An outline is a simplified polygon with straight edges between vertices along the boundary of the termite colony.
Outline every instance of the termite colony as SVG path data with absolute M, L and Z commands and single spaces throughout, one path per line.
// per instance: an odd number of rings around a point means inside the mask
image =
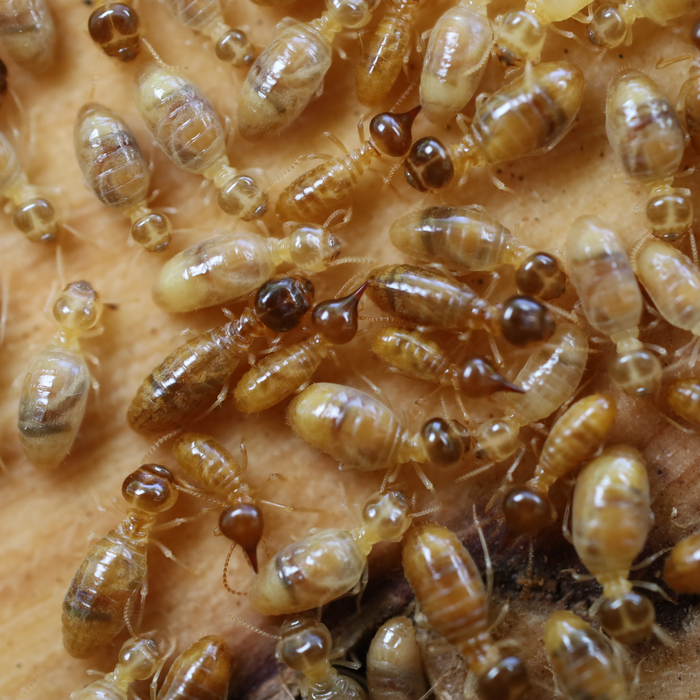
M 2 397 L 0 520 L 3 526 L 0 698 L 145 698 L 160 700 L 284 699 L 457 700 L 689 698 L 697 697 L 700 582 L 700 495 L 692 475 L 700 442 L 700 273 L 694 226 L 700 166 L 700 0 L 526 0 L 242 0 L 235 6 L 212 0 L 117 1 L 0 0 L 0 193 L 5 203 L 0 265 L 0 338 Z

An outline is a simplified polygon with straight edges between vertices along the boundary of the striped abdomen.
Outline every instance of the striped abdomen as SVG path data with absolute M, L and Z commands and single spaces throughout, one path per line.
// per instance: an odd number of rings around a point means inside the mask
M 0 39 L 13 61 L 34 70 L 43 70 L 49 67 L 54 54 L 56 32 L 53 20 L 45 0 L 4 0 L 0 4 Z
M 23 383 L 19 404 L 18 425 L 20 440 L 25 453 L 35 467 L 49 469 L 57 466 L 67 455 L 73 443 L 84 417 L 90 383 L 90 374 L 86 363 L 81 354 L 56 345 L 48 345 L 32 359 Z
M 125 626 L 125 610 L 144 583 L 147 571 L 146 552 L 147 537 L 143 536 L 136 538 L 125 534 L 121 526 L 106 535 L 92 546 L 72 580 L 62 606 L 63 643 L 68 653 L 77 658 L 86 658 L 108 644 Z
M 206 31 L 209 26 L 218 22 L 223 22 L 221 4 L 219 0 L 167 0 L 166 5 L 170 11 L 180 23 L 196 31 Z

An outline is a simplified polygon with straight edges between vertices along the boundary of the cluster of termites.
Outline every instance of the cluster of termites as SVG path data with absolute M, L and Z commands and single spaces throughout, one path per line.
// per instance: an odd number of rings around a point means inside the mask
M 131 698 L 131 683 L 150 682 L 152 700 L 224 700 L 241 646 L 231 642 L 233 625 L 189 642 L 180 656 L 177 628 L 143 631 L 142 617 L 154 606 L 147 594 L 152 544 L 177 563 L 178 557 L 156 535 L 217 511 L 216 535 L 228 540 L 221 556 L 222 586 L 244 603 L 232 620 L 275 640 L 281 678 L 294 677 L 301 696 L 313 700 L 446 700 L 436 645 L 449 646 L 468 697 L 499 700 L 539 697 L 540 687 L 530 670 L 535 637 L 546 655 L 557 691 L 570 700 L 628 700 L 635 693 L 629 647 L 677 644 L 656 608 L 660 600 L 700 594 L 700 533 L 683 532 L 639 564 L 654 524 L 655 494 L 643 445 L 618 439 L 617 414 L 662 398 L 666 417 L 680 435 L 700 429 L 700 269 L 693 231 L 693 190 L 681 186 L 687 146 L 700 153 L 700 24 L 685 33 L 692 52 L 664 62 L 692 61 L 678 96 L 643 72 L 629 67 L 610 75 L 602 118 L 616 168 L 638 195 L 644 225 L 629 246 L 620 234 L 620 223 L 589 214 L 569 220 L 558 251 L 528 245 L 528 230 L 510 229 L 474 199 L 464 184 L 480 168 L 506 193 L 497 166 L 531 156 L 542 162 L 575 126 L 589 91 L 586 73 L 563 53 L 547 61 L 549 31 L 586 46 L 604 66 L 608 50 L 633 42 L 633 25 L 688 20 L 699 0 L 631 0 L 613 5 L 577 0 L 533 0 L 496 17 L 488 0 L 464 0 L 432 6 L 429 0 L 317 0 L 307 21 L 283 20 L 267 47 L 259 46 L 258 25 L 239 27 L 219 0 L 162 0 L 172 18 L 192 32 L 190 43 L 214 54 L 240 80 L 230 116 L 215 108 L 187 67 L 164 63 L 147 40 L 158 29 L 144 24 L 137 4 L 99 0 L 85 17 L 90 38 L 129 77 L 139 128 L 176 168 L 204 179 L 230 226 L 177 251 L 179 211 L 152 205 L 154 169 L 123 115 L 90 97 L 74 111 L 73 151 L 85 185 L 102 204 L 129 217 L 131 238 L 159 264 L 151 282 L 156 313 L 185 314 L 220 307 L 219 322 L 185 337 L 132 388 L 124 418 L 130 429 L 151 439 L 164 458 L 137 467 L 123 482 L 124 515 L 113 530 L 93 539 L 67 588 L 60 615 L 65 652 L 80 660 L 115 651 L 114 670 L 72 694 L 72 700 Z M 109 328 L 112 315 L 98 280 L 70 282 L 52 297 L 56 336 L 30 359 L 21 386 L 16 427 L 25 459 L 44 473 L 68 469 L 96 378 L 90 368 L 89 339 Z M 312 529 L 299 538 L 270 532 L 265 510 L 280 507 L 291 519 L 320 509 L 264 500 L 243 445 L 240 459 L 208 430 L 209 416 L 254 418 L 281 405 L 285 413 L 277 429 L 318 459 L 378 480 L 353 526 Z M 334 156 L 301 152 L 294 164 L 317 157 L 324 161 L 276 188 L 292 168 L 273 178 L 230 157 L 231 138 L 267 143 L 311 120 L 325 80 L 352 64 L 358 105 L 358 145 Z M 530 548 L 530 574 L 540 546 L 558 530 L 568 539 L 574 564 L 565 603 L 540 599 L 542 624 L 525 638 L 501 639 L 493 597 L 499 562 L 524 544 Z M 373 612 L 366 662 L 348 661 L 323 620 L 323 607 L 344 596 L 357 596 L 360 614 L 374 551 L 399 548 L 412 600 Z M 10 71 L 0 61 L 0 95 L 6 95 L 22 72 L 49 72 L 61 47 L 46 0 L 0 0 L 0 45 L 10 58 Z M 0 190 L 12 223 L 40 251 L 60 244 L 68 224 L 27 175 L 21 149 L 0 132 Z M 353 208 L 372 209 L 359 195 L 382 167 L 386 183 L 377 199 L 399 196 L 410 203 L 381 235 L 393 245 L 394 262 L 352 256 Z M 500 482 L 467 518 L 483 547 L 485 578 L 445 506 L 449 482 L 492 478 Z M 382 380 L 391 370 L 419 399 L 398 412 L 383 395 Z M 691 333 L 673 364 L 665 346 L 649 343 L 648 329 Z M 251 582 L 243 592 L 229 585 L 229 568 L 235 555 L 249 567 Z M 208 504 L 192 517 L 158 518 L 192 496 Z M 669 551 L 655 581 L 631 579 L 631 574 Z M 382 369 L 376 384 L 352 364 L 361 352 Z M 491 69 L 501 83 L 486 93 L 480 82 Z M 262 13 L 292 0 L 253 0 Z M 596 595 L 577 594 L 582 579 L 595 580 Z M 244 620 L 255 615 L 281 618 L 256 627 Z M 447 205 L 443 193 L 458 193 L 459 205 Z M 277 222 L 281 236 L 266 234 Z

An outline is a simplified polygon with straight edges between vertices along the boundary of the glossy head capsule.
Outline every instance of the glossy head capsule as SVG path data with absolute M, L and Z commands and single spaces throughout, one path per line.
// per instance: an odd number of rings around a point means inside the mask
M 127 4 L 113 2 L 103 5 L 92 12 L 88 21 L 88 29 L 91 37 L 103 50 L 107 56 L 112 57 L 124 62 L 133 61 L 137 56 L 140 49 L 140 19 L 136 10 Z
M 666 389 L 666 399 L 669 405 L 675 414 L 695 425 L 700 426 L 700 380 L 693 377 L 674 379 Z
M 412 125 L 421 109 L 420 105 L 405 113 L 396 114 L 389 112 L 378 114 L 371 120 L 369 129 L 372 140 L 379 150 L 392 157 L 401 157 L 406 155 L 412 146 Z
M 219 529 L 224 536 L 242 548 L 250 563 L 256 574 L 258 570 L 257 547 L 262 537 L 264 528 L 263 515 L 259 508 L 252 504 L 242 503 L 225 509 L 221 514 L 219 520 Z
M 700 532 L 683 539 L 675 545 L 664 565 L 664 579 L 671 589 L 681 594 L 700 594 Z
M 424 137 L 415 142 L 412 146 L 408 156 L 404 163 L 404 171 L 406 179 L 410 186 L 422 192 L 430 191 L 444 188 L 450 184 L 454 176 L 454 167 L 449 150 L 437 139 L 433 137 Z
M 358 323 L 358 305 L 368 284 L 365 283 L 353 293 L 345 297 L 317 304 L 314 308 L 311 320 L 315 331 L 321 335 L 326 342 L 336 345 L 345 344 L 353 340 L 357 333 Z
M 497 25 L 495 36 L 496 46 L 496 53 L 500 61 L 507 66 L 521 66 L 528 62 L 537 63 L 540 58 L 545 38 L 545 28 L 531 12 L 521 11 L 511 11 L 506 14 Z
M 588 37 L 590 42 L 595 45 L 603 48 L 610 49 L 620 45 L 625 40 L 628 30 L 628 26 L 620 14 L 617 8 L 609 5 L 600 5 L 594 12 L 588 27 Z
M 660 382 L 663 374 L 663 368 L 658 358 L 651 352 L 641 347 L 613 358 L 608 365 L 608 373 L 613 382 L 626 394 L 631 396 L 642 397 L 651 395 Z
M 545 252 L 534 252 L 522 261 L 516 272 L 515 283 L 519 291 L 523 294 L 547 301 L 560 297 L 566 290 L 566 274 L 560 261 L 554 256 Z
M 258 317 L 263 324 L 275 332 L 286 332 L 298 326 L 303 317 L 312 306 L 314 298 L 314 286 L 310 280 L 299 277 L 285 277 L 280 279 L 272 279 L 262 285 L 258 290 L 255 297 L 254 308 Z
M 674 242 L 690 230 L 694 219 L 692 203 L 689 198 L 675 190 L 671 189 L 650 196 L 645 209 L 647 224 L 651 233 L 658 238 L 667 242 Z
M 178 492 L 175 488 L 175 481 L 171 472 L 164 467 L 154 464 L 148 464 L 140 467 L 126 478 L 122 485 L 122 494 L 124 498 L 131 507 L 154 514 L 166 511 L 174 505 L 178 496 Z
M 510 343 L 517 346 L 524 346 L 548 340 L 554 333 L 556 325 L 550 311 L 544 305 L 529 297 L 521 295 L 512 297 L 504 303 L 502 311 L 500 325 L 502 335 Z
M 469 450 L 470 442 L 470 436 L 466 428 L 456 421 L 447 421 L 441 418 L 434 418 L 427 421 L 421 428 L 420 435 L 425 447 L 426 454 L 429 461 L 436 466 L 451 466 L 459 462 Z

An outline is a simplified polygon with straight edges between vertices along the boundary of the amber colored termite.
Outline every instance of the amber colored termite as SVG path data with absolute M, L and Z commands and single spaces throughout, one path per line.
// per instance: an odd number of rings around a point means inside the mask
M 632 564 L 643 548 L 653 521 L 650 505 L 649 485 L 645 463 L 639 451 L 625 445 L 619 445 L 608 449 L 584 467 L 578 477 L 573 497 L 572 518 L 572 531 L 574 547 L 582 562 L 603 588 L 602 597 L 592 610 L 607 634 L 624 644 L 633 644 L 645 641 L 657 630 L 654 606 L 647 598 L 634 592 L 628 577 Z
M 136 75 L 134 85 L 134 101 L 138 112 L 159 146 L 176 166 L 186 171 L 201 175 L 206 179 L 212 181 L 219 192 L 217 200 L 219 207 L 227 214 L 239 217 L 246 221 L 261 217 L 267 209 L 267 195 L 261 191 L 253 178 L 241 174 L 231 166 L 227 155 L 224 129 L 215 110 L 199 88 L 174 69 L 155 63 L 149 63 Z
M 311 319 L 315 335 L 306 340 L 280 349 L 263 357 L 240 379 L 233 393 L 233 403 L 236 409 L 243 413 L 257 413 L 276 405 L 310 380 L 317 369 L 332 351 L 333 346 L 347 344 L 356 337 L 358 324 L 358 305 L 366 285 L 362 286 L 346 297 L 318 303 L 313 309 Z
M 126 478 L 122 486 L 122 494 L 129 506 L 126 517 L 122 523 L 92 545 L 74 576 L 62 605 L 63 644 L 69 655 L 78 658 L 87 658 L 107 645 L 124 627 L 129 613 L 140 590 L 143 604 L 147 571 L 147 547 L 150 531 L 158 514 L 172 508 L 178 496 L 173 475 L 166 468 L 153 464 L 142 466 Z
M 165 5 L 169 11 L 179 23 L 210 38 L 215 43 L 215 54 L 217 58 L 238 68 L 249 67 L 254 59 L 254 49 L 245 32 L 239 29 L 233 29 L 225 23 L 220 0 L 166 0 Z
M 478 570 L 471 556 L 453 532 L 442 526 L 431 523 L 414 526 L 406 536 L 403 549 L 403 566 L 405 575 L 430 626 L 456 648 L 468 662 L 471 670 L 476 676 L 478 693 L 485 700 L 516 700 L 530 688 L 525 666 L 517 655 L 503 656 L 497 645 L 490 639 L 486 592 Z
M 126 700 L 130 697 L 129 686 L 133 681 L 143 681 L 155 675 L 173 649 L 173 641 L 166 635 L 155 632 L 149 632 L 129 639 L 122 645 L 115 669 L 100 679 L 95 681 L 84 688 L 71 694 L 69 700 Z
M 505 416 L 485 421 L 473 432 L 474 450 L 478 458 L 499 462 L 514 454 L 521 445 L 518 437 L 521 428 L 549 416 L 573 396 L 581 381 L 588 357 L 588 341 L 584 333 L 576 324 L 559 324 L 554 334 L 546 344 L 534 351 L 514 380 L 515 384 L 525 391 L 521 394 L 509 394 L 502 399 Z
M 245 140 L 257 141 L 278 133 L 289 126 L 300 116 L 311 100 L 320 90 L 331 63 L 333 42 L 336 35 L 344 29 L 359 29 L 369 22 L 379 0 L 326 0 L 326 11 L 318 18 L 310 22 L 296 22 L 284 28 L 255 60 L 238 95 L 237 115 L 238 129 Z
M 276 650 L 276 658 L 293 670 L 302 675 L 302 696 L 311 700 L 366 700 L 367 694 L 361 685 L 355 680 L 339 673 L 331 664 L 333 657 L 332 638 L 326 625 L 310 617 L 299 615 L 294 615 L 286 618 L 280 630 L 280 637 Z
M 107 56 L 125 62 L 133 61 L 138 55 L 141 47 L 142 22 L 139 15 L 135 8 L 127 3 L 103 1 L 97 2 L 97 6 L 90 16 L 88 22 L 88 30 L 91 37 L 102 49 Z
M 694 377 L 676 379 L 671 382 L 666 389 L 666 399 L 670 407 L 677 415 L 695 425 L 700 427 L 700 380 Z
M 690 67 L 688 79 L 681 85 L 676 111 L 685 131 L 688 135 L 691 144 L 696 153 L 700 153 L 700 22 L 694 26 L 691 35 L 691 40 L 697 52 Z
M 96 103 L 90 103 L 83 106 L 78 113 L 74 128 L 74 145 L 77 161 L 88 187 L 102 203 L 111 208 L 120 211 L 132 221 L 131 234 L 134 240 L 150 252 L 158 252 L 166 249 L 171 237 L 171 224 L 165 215 L 151 211 L 147 203 L 150 180 L 149 166 L 134 135 L 124 121 L 111 109 Z
M 401 616 L 390 619 L 381 626 L 373 638 L 367 656 L 367 681 L 370 700 L 421 700 L 427 691 L 427 686 L 420 649 L 417 642 L 415 628 L 412 621 L 406 617 Z
M 231 655 L 226 641 L 219 636 L 209 635 L 201 638 L 174 660 L 162 685 L 158 691 L 157 700 L 226 700 L 231 672 Z
M 559 685 L 569 700 L 628 700 L 629 696 L 627 692 L 624 676 L 614 650 L 607 637 L 576 615 L 568 611 L 562 610 L 551 613 L 545 624 L 544 631 L 545 646 L 550 665 Z
M 350 387 L 328 383 L 315 383 L 305 389 L 294 398 L 287 409 L 287 421 L 297 436 L 309 444 L 329 455 L 345 467 L 365 471 L 388 469 L 407 462 L 430 463 L 440 466 L 449 466 L 459 462 L 469 449 L 470 440 L 468 430 L 458 422 L 434 418 L 426 421 L 419 432 L 413 433 L 403 426 L 394 412 L 371 396 Z
M 172 352 L 151 372 L 138 389 L 127 412 L 127 420 L 134 430 L 147 434 L 168 432 L 181 426 L 184 422 L 201 414 L 212 406 L 218 398 L 222 400 L 231 375 L 255 338 L 262 337 L 270 330 L 283 333 L 297 326 L 312 304 L 314 289 L 310 281 L 297 277 L 270 280 L 258 290 L 253 308 L 247 308 L 238 319 L 195 336 Z
M 371 272 L 368 278 L 367 296 L 383 311 L 392 313 L 409 322 L 433 328 L 462 331 L 483 329 L 506 340 L 514 345 L 523 346 L 549 339 L 555 331 L 555 323 L 548 309 L 537 301 L 525 296 L 513 296 L 503 304 L 493 304 L 481 298 L 467 285 L 437 270 L 404 264 L 398 264 L 377 268 Z
M 463 0 L 442 14 L 430 32 L 421 74 L 420 99 L 424 115 L 430 122 L 441 126 L 447 123 L 464 108 L 475 94 L 487 66 L 493 39 L 493 32 L 486 11 L 490 0 Z
M 602 447 L 618 411 L 613 397 L 605 394 L 595 394 L 578 400 L 554 423 L 542 448 L 534 476 L 523 485 L 511 488 L 504 497 L 503 507 L 506 523 L 506 541 L 524 534 L 536 532 L 554 523 L 558 516 L 549 496 L 549 489 L 558 480 L 592 457 Z
M 397 79 L 402 69 L 407 65 L 410 55 L 411 29 L 421 0 L 392 0 L 390 7 L 379 23 L 367 42 L 357 70 L 356 81 L 356 91 L 359 102 L 364 105 L 374 105 L 379 103 L 387 96 Z
M 650 187 L 645 210 L 647 225 L 652 235 L 667 241 L 675 241 L 690 229 L 693 221 L 693 211 L 689 190 L 672 187 L 673 179 L 679 169 L 687 139 L 673 105 L 653 80 L 639 70 L 623 70 L 610 82 L 606 102 L 606 130 L 609 141 L 628 176 Z
M 304 173 L 283 190 L 277 202 L 275 213 L 285 221 L 322 222 L 340 208 L 347 206 L 360 179 L 375 159 L 380 158 L 382 153 L 394 157 L 402 157 L 408 153 L 412 143 L 412 125 L 420 109 L 419 106 L 407 112 L 398 114 L 387 112 L 376 115 L 370 122 L 370 140 L 365 141 L 360 127 L 361 146 L 336 158 L 332 158 Z
M 28 182 L 27 176 L 23 171 L 15 150 L 5 135 L 0 131 L 0 195 L 11 202 L 12 224 L 32 242 L 49 242 L 55 240 L 60 226 L 54 207 L 47 199 L 39 197 L 36 188 Z
M 566 275 L 560 261 L 551 254 L 535 250 L 519 241 L 508 229 L 495 219 L 481 206 L 474 205 L 463 207 L 432 206 L 422 209 L 415 209 L 394 221 L 389 232 L 390 241 L 399 250 L 424 262 L 438 263 L 458 272 L 493 271 L 504 265 L 513 266 L 516 270 L 516 285 L 521 293 L 547 300 L 558 298 L 566 290 Z
M 287 222 L 284 228 L 285 237 L 281 239 L 263 237 L 253 232 L 243 231 L 213 238 L 191 246 L 177 254 L 164 264 L 153 283 L 152 294 L 154 301 L 161 309 L 173 313 L 188 312 L 241 299 L 260 286 L 274 274 L 277 268 L 287 263 L 310 273 L 324 271 L 340 254 L 342 245 L 331 227 Z
M 15 63 L 34 71 L 41 72 L 50 68 L 54 59 L 56 38 L 56 33 L 52 17 L 45 0 L 1 0 L 0 5 L 0 42 Z
M 90 384 L 90 373 L 80 347 L 80 338 L 96 328 L 103 306 L 89 282 L 81 281 L 67 284 L 53 306 L 53 317 L 59 328 L 54 339 L 32 358 L 23 381 L 18 410 L 18 427 L 20 442 L 29 461 L 39 469 L 53 469 L 63 461 L 69 452 L 84 418 Z
M 330 529 L 318 531 L 281 549 L 260 571 L 254 580 L 248 595 L 249 602 L 257 612 L 268 615 L 282 615 L 316 609 L 343 595 L 360 590 L 363 578 L 366 574 L 367 558 L 374 545 L 381 541 L 399 542 L 412 521 L 407 500 L 403 493 L 395 491 L 373 494 L 365 504 L 363 511 L 363 525 L 353 530 Z
M 456 175 L 462 179 L 471 168 L 491 165 L 546 151 L 554 147 L 572 124 L 582 103 L 585 83 L 583 74 L 577 66 L 566 62 L 538 64 L 481 102 L 467 131 L 459 142 L 446 147 L 435 137 L 421 138 L 414 143 L 404 165 L 404 174 L 409 185 L 420 191 L 438 190 L 448 186 Z
M 598 331 L 610 337 L 616 346 L 616 357 L 608 364 L 608 371 L 611 378 L 622 391 L 631 396 L 649 396 L 660 383 L 662 371 L 661 364 L 655 355 L 646 350 L 638 339 L 643 303 L 641 292 L 630 261 L 616 232 L 598 217 L 586 216 L 575 220 L 567 235 L 566 247 L 567 265 L 570 279 L 578 294 L 583 312 L 588 322 Z
M 696 533 L 685 538 L 675 545 L 665 563 L 663 575 L 665 581 L 673 591 L 684 594 L 700 594 L 700 533 Z

